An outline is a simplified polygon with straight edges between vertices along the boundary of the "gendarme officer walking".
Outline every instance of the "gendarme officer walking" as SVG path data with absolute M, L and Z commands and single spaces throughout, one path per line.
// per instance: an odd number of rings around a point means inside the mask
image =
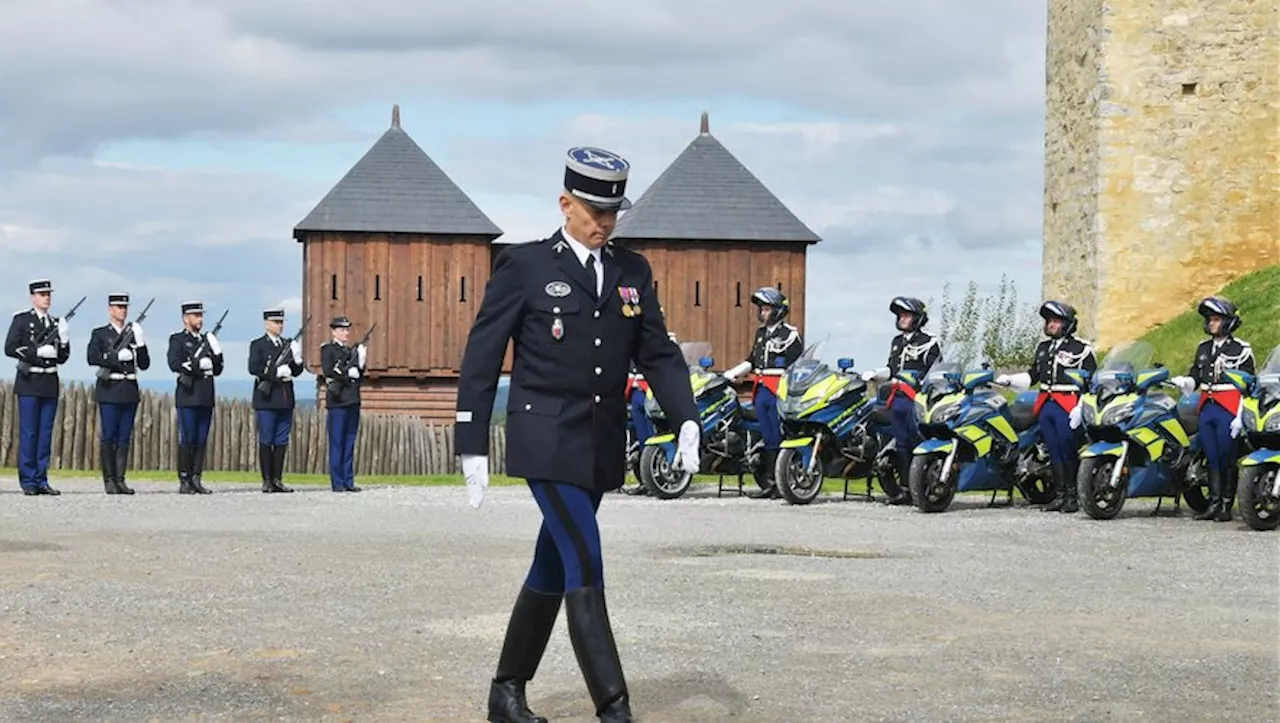
M 495 723 L 546 722 L 528 710 L 524 690 L 540 661 L 564 598 L 569 634 L 597 715 L 606 722 L 632 721 L 628 692 L 606 609 L 597 510 L 604 492 L 622 487 L 625 473 L 625 385 L 632 360 L 647 380 L 667 416 L 680 429 L 676 465 L 696 472 L 700 431 L 686 365 L 678 346 L 668 338 L 648 261 L 635 252 L 608 244 L 623 197 L 630 164 L 611 152 L 592 148 L 570 149 L 559 204 L 565 219 L 562 229 L 543 241 L 509 246 L 498 257 L 467 344 L 461 367 L 455 432 L 472 506 L 480 506 L 488 480 L 488 446 L 491 412 L 505 348 L 514 339 L 514 359 L 507 408 L 507 474 L 526 479 L 543 517 L 532 564 L 515 602 L 489 697 L 489 720 Z
M 28 284 L 33 308 L 14 313 L 6 338 L 4 354 L 18 360 L 18 372 L 13 386 L 18 400 L 19 428 L 19 482 L 25 495 L 60 495 L 59 491 L 49 486 L 47 472 L 51 456 L 53 426 L 58 406 L 60 391 L 58 367 L 70 358 L 69 334 L 66 320 L 50 318 L 49 311 L 52 301 L 53 286 L 49 279 L 39 279 Z
M 367 362 L 367 348 L 362 342 L 353 348 L 348 346 L 351 324 L 347 316 L 333 318 L 330 324 L 333 340 L 321 346 L 321 361 L 323 381 L 326 388 L 325 404 L 331 490 L 337 492 L 360 492 L 361 488 L 355 484 L 354 451 L 360 424 L 361 386 Z
M 170 336 L 167 357 L 169 369 L 178 375 L 175 393 L 175 404 L 178 416 L 178 469 L 181 494 L 211 494 L 201 481 L 208 437 L 210 431 L 216 399 L 215 380 L 224 370 L 224 358 L 218 341 L 213 333 L 202 333 L 204 309 L 201 301 L 191 301 L 182 303 L 184 329 Z
M 126 323 L 130 300 L 127 293 L 113 293 L 108 296 L 108 324 L 93 329 L 87 348 L 87 364 L 98 367 L 94 396 L 100 412 L 100 453 L 104 487 L 107 494 L 135 494 L 125 481 L 132 434 L 140 398 L 137 373 L 150 368 L 150 357 L 142 327 L 137 321 Z
M 293 379 L 304 371 L 300 341 L 281 339 L 286 312 L 281 308 L 272 308 L 263 311 L 265 334 L 250 343 L 248 354 L 248 372 L 256 380 L 251 402 L 255 413 L 259 446 L 258 447 L 263 493 L 289 493 L 294 491 L 282 483 L 284 465 L 291 433 L 295 399 Z

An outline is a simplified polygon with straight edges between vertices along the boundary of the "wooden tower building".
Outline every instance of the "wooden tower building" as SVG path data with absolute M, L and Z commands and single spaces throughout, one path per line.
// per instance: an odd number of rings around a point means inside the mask
M 369 344 L 368 373 L 361 406 L 370 412 L 411 414 L 448 421 L 453 419 L 459 370 L 466 340 L 490 272 L 490 243 L 503 233 L 400 127 L 399 106 L 393 108 L 391 126 L 294 230 L 294 238 L 304 246 L 303 314 L 311 317 L 304 346 L 306 367 L 319 373 L 319 346 L 330 339 L 328 324 L 333 317 L 344 315 L 351 319 L 353 343 L 373 324 L 378 324 Z M 324 404 L 323 389 L 317 387 L 317 405 Z
M 700 133 L 620 218 L 611 240 L 643 252 L 651 263 L 668 327 L 681 341 L 711 341 L 717 369 L 733 366 L 748 354 L 757 324 L 750 295 L 757 287 L 776 286 L 788 297 L 792 308 L 787 321 L 804 331 L 806 260 L 808 247 L 822 240 L 786 207 L 710 133 L 707 113 L 702 114 Z

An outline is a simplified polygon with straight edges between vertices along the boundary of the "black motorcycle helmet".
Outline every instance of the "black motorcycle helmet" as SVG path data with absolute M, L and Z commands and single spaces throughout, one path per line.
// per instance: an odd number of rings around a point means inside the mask
M 896 316 L 903 313 L 911 314 L 914 318 L 907 329 L 899 327 L 899 331 L 913 333 L 923 327 L 928 322 L 928 315 L 924 302 L 916 298 L 899 296 L 894 298 L 889 305 L 889 310 Z
M 1071 305 L 1062 302 L 1050 300 L 1043 303 L 1040 308 L 1039 314 L 1046 322 L 1052 318 L 1058 318 L 1064 322 L 1059 334 L 1049 336 L 1055 338 L 1061 338 L 1072 335 L 1078 327 L 1078 321 L 1076 311 Z
M 1221 332 L 1224 336 L 1230 334 L 1240 327 L 1241 323 L 1237 307 L 1231 301 L 1219 296 L 1211 296 L 1202 300 L 1198 307 L 1198 311 L 1204 318 L 1204 330 L 1207 334 L 1211 333 L 1209 329 L 1209 316 L 1216 315 L 1223 317 L 1225 322 Z
M 789 312 L 789 302 L 784 294 L 774 287 L 762 287 L 753 292 L 751 299 L 752 303 L 761 308 L 768 308 L 768 315 L 763 323 L 770 326 L 781 322 Z

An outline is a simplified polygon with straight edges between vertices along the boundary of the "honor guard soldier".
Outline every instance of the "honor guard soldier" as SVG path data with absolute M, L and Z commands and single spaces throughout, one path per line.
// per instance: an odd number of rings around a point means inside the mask
M 888 359 L 888 366 L 863 373 L 863 379 L 868 382 L 893 380 L 886 403 L 890 418 L 897 460 L 899 493 L 886 501 L 892 505 L 911 505 L 912 501 L 908 480 L 914 449 L 919 439 L 914 400 L 918 388 L 900 375 L 904 372 L 911 372 L 922 377 L 931 367 L 942 359 L 941 349 L 935 338 L 921 330 L 928 322 L 928 314 L 924 302 L 916 298 L 899 296 L 890 301 L 889 310 L 894 316 L 898 334 L 893 338 Z
M 150 358 L 143 330 L 138 321 L 126 323 L 130 301 L 127 293 L 108 294 L 108 324 L 93 329 L 87 348 L 87 364 L 98 368 L 94 396 L 100 412 L 100 452 L 104 486 L 107 494 L 135 494 L 126 484 L 126 473 L 131 441 L 140 395 L 137 373 L 150 368 Z
M 25 495 L 60 495 L 59 491 L 49 486 L 47 472 L 51 456 L 52 433 L 60 395 L 58 367 L 69 359 L 70 347 L 67 320 L 49 317 L 53 288 L 51 280 L 41 279 L 28 283 L 33 308 L 14 313 L 4 346 L 6 355 L 19 360 L 14 389 L 18 402 L 19 426 L 19 482 Z
M 455 434 L 471 505 L 479 507 L 487 487 L 490 417 L 507 342 L 515 341 L 507 410 L 507 473 L 526 480 L 543 518 L 530 570 L 515 601 L 489 696 L 489 722 L 528 723 L 545 720 L 528 710 L 524 689 L 538 667 L 563 600 L 570 638 L 598 717 L 609 722 L 632 721 L 628 692 L 605 604 L 601 542 L 596 513 L 604 492 L 622 487 L 625 474 L 625 385 L 632 360 L 679 433 L 675 463 L 679 469 L 697 471 L 700 432 L 686 365 L 678 346 L 668 338 L 648 262 L 638 253 L 608 244 L 623 197 L 630 164 L 606 150 L 579 147 L 569 150 L 559 203 L 565 224 L 548 239 L 506 247 L 498 257 L 468 339 L 461 367 Z
M 178 375 L 175 393 L 175 402 L 178 418 L 178 468 L 181 494 L 211 494 L 201 481 L 206 450 L 216 399 L 215 380 L 224 371 L 224 357 L 218 340 L 213 332 L 203 333 L 204 306 L 201 301 L 189 301 L 181 304 L 184 329 L 170 336 L 167 357 L 169 369 Z
M 363 342 L 353 347 L 348 346 L 351 323 L 344 315 L 331 320 L 332 340 L 321 347 L 321 363 L 326 392 L 326 415 L 331 487 L 334 492 L 360 492 L 361 488 L 355 485 L 354 451 L 360 423 L 361 385 L 367 362 L 367 347 Z
M 761 461 L 761 490 L 750 494 L 754 498 L 777 498 L 779 494 L 774 479 L 775 462 L 782 440 L 781 420 L 778 410 L 777 390 L 785 370 L 803 354 L 803 344 L 798 329 L 783 322 L 789 312 L 789 301 L 777 288 L 763 287 L 752 293 L 751 302 L 756 305 L 759 324 L 750 353 L 745 361 L 726 371 L 725 376 L 731 382 L 754 369 L 756 377 L 753 392 L 753 404 L 759 420 L 764 449 Z
M 1029 372 L 1008 376 L 1002 375 L 996 379 L 996 383 L 1024 390 L 1038 384 L 1040 393 L 1034 408 L 1051 461 L 1051 482 L 1056 498 L 1042 509 L 1047 512 L 1074 513 L 1078 511 L 1077 472 L 1079 465 L 1079 439 L 1077 430 L 1081 422 L 1080 396 L 1085 390 L 1067 374 L 1071 370 L 1085 370 L 1090 376 L 1097 370 L 1097 360 L 1091 344 L 1074 336 L 1078 323 L 1075 309 L 1068 304 L 1051 300 L 1043 303 L 1038 312 L 1045 321 L 1044 332 L 1049 338 L 1038 345 Z
M 292 427 L 293 413 L 296 405 L 293 379 L 304 371 L 300 342 L 296 340 L 283 340 L 281 336 L 286 316 L 282 307 L 263 311 L 265 334 L 250 343 L 248 354 L 248 372 L 255 380 L 252 402 L 257 424 L 262 489 L 263 493 L 289 493 L 294 491 L 282 483 L 284 465 Z
M 1238 419 L 1243 399 L 1242 391 L 1227 375 L 1227 371 L 1236 371 L 1251 375 L 1255 374 L 1255 360 L 1251 344 L 1232 335 L 1242 324 L 1237 307 L 1224 297 L 1212 296 L 1202 300 L 1197 309 L 1204 318 L 1204 331 L 1212 337 L 1200 343 L 1188 376 L 1171 379 L 1187 395 L 1197 388 L 1201 391 L 1198 413 L 1198 434 L 1207 457 L 1210 493 L 1209 507 L 1195 516 L 1196 520 L 1231 521 L 1237 483 L 1238 459 L 1236 439 L 1243 429 Z

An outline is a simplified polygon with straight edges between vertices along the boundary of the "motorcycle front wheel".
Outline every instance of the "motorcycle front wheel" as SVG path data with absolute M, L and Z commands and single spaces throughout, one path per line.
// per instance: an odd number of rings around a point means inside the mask
M 1280 498 L 1272 496 L 1271 492 L 1276 475 L 1280 473 L 1280 468 L 1274 465 L 1260 465 L 1245 468 L 1240 472 L 1238 490 L 1239 512 L 1252 530 L 1265 531 L 1275 530 L 1280 526 Z
M 958 464 L 954 463 L 947 480 L 942 479 L 942 470 L 945 463 L 945 455 L 918 455 L 913 458 L 909 471 L 909 485 L 914 505 L 922 512 L 941 512 L 947 509 L 954 498 L 957 488 L 953 482 L 958 472 Z
M 811 474 L 806 470 L 803 456 L 796 448 L 780 449 L 775 470 L 776 484 L 783 497 L 791 504 L 802 505 L 811 503 L 821 492 L 823 481 L 822 463 L 817 464 L 815 471 Z
M 1121 461 L 1114 457 L 1088 457 L 1081 461 L 1076 482 L 1080 507 L 1094 520 L 1109 520 L 1114 518 L 1123 507 L 1127 496 L 1127 479 L 1122 476 L 1118 487 L 1112 488 L 1109 484 L 1115 465 Z
M 660 499 L 675 499 L 685 494 L 691 485 L 693 474 L 686 472 L 676 472 L 660 446 L 645 446 L 641 453 L 639 467 L 641 481 L 652 495 Z

